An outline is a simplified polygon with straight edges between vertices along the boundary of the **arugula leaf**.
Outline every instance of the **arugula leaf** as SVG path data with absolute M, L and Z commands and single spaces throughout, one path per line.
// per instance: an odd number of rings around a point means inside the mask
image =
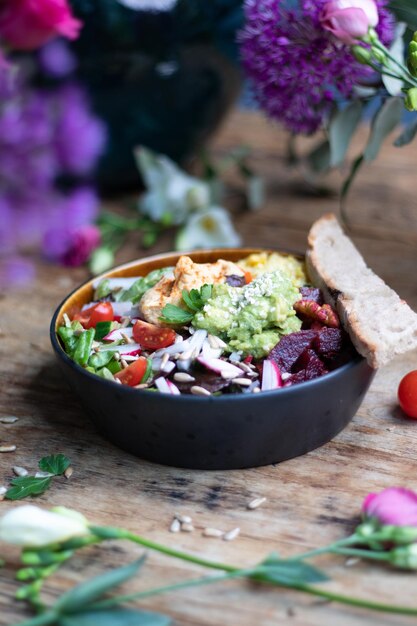
M 64 454 L 60 454 L 43 457 L 39 462 L 38 465 L 40 469 L 45 472 L 48 472 L 56 476 L 62 475 L 65 471 L 70 465 L 70 461 Z
M 172 622 L 171 618 L 157 613 L 138 610 L 129 610 L 120 608 L 119 609 L 88 611 L 81 613 L 77 613 L 72 616 L 66 616 L 61 618 L 58 622 L 59 626 L 169 626 Z
M 280 559 L 277 554 L 272 553 L 262 562 L 256 567 L 251 575 L 255 580 L 289 586 L 316 583 L 327 581 L 328 577 L 320 570 L 303 561 Z
M 185 310 L 177 306 L 170 304 L 166 304 L 162 311 L 162 315 L 160 318 L 160 320 L 166 323 L 173 324 L 184 324 L 189 323 L 193 319 L 194 315 L 193 313 L 185 311 Z
M 18 477 L 12 480 L 11 483 L 12 487 L 9 488 L 5 495 L 5 498 L 11 500 L 19 500 L 29 496 L 35 496 L 43 494 L 50 486 L 52 477 L 38 478 L 31 476 L 27 476 L 25 477 Z

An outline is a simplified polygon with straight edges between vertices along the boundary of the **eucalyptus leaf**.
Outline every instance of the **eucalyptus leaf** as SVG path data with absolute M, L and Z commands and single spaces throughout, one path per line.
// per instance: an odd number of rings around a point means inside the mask
M 70 460 L 63 454 L 57 454 L 44 457 L 38 462 L 39 469 L 45 472 L 48 472 L 56 476 L 62 475 L 65 471 L 70 465 Z
M 401 121 L 404 109 L 403 100 L 397 96 L 386 100 L 374 116 L 369 139 L 364 154 L 364 161 L 373 161 L 378 155 L 383 142 Z
M 392 56 L 400 63 L 404 63 L 405 49 L 404 34 L 406 30 L 406 23 L 398 23 L 396 27 L 394 40 L 389 49 Z M 385 75 L 382 75 L 382 80 L 386 89 L 391 96 L 398 96 L 401 92 L 404 85 L 402 80 Z
M 332 118 L 329 127 L 330 159 L 330 166 L 334 167 L 343 163 L 352 138 L 357 128 L 362 116 L 363 106 L 361 102 L 357 100 L 352 102 L 342 110 L 338 110 Z
M 311 152 L 307 155 L 305 159 L 308 167 L 311 171 L 317 174 L 323 173 L 329 169 L 331 161 L 331 153 L 330 144 L 327 139 L 321 143 L 313 148 Z
M 144 556 L 138 560 L 125 566 L 120 567 L 95 577 L 73 588 L 61 596 L 54 608 L 61 613 L 73 613 L 78 611 L 91 604 L 107 592 L 133 577 L 143 565 L 146 557 Z
M 255 569 L 251 577 L 259 581 L 285 585 L 287 586 L 309 584 L 323 582 L 329 580 L 327 576 L 322 571 L 303 561 L 291 560 L 282 560 L 276 554 L 272 553 Z
M 146 611 L 119 609 L 110 609 L 112 610 L 89 611 L 81 613 L 77 613 L 71 616 L 62 616 L 58 622 L 59 626 L 167 626 L 172 623 L 171 618 L 160 614 Z
M 413 141 L 417 134 L 417 118 L 415 120 L 405 127 L 402 132 L 397 138 L 394 142 L 394 146 L 401 147 L 409 144 Z

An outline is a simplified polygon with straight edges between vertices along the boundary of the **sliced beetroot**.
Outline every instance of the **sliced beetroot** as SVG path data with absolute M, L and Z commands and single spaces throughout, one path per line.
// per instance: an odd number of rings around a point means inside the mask
M 311 300 L 315 302 L 321 306 L 324 302 L 323 294 L 322 292 L 319 288 L 311 287 L 301 287 L 300 290 L 303 299 Z
M 225 282 L 230 286 L 235 287 L 241 287 L 245 286 L 246 283 L 245 276 L 233 275 L 228 275 Z
M 323 327 L 317 334 L 312 343 L 312 346 L 315 352 L 321 357 L 325 359 L 333 359 L 340 353 L 343 347 L 344 339 L 343 332 L 337 328 L 333 328 Z
M 328 372 L 323 362 L 313 349 L 307 348 L 299 357 L 293 366 L 293 372 L 295 373 L 304 370 L 306 373 L 306 379 L 316 378 Z
M 307 330 L 303 330 L 283 336 L 277 345 L 271 351 L 268 358 L 276 363 L 281 371 L 282 372 L 291 372 L 293 366 L 302 353 L 308 348 L 310 348 L 317 335 L 317 331 Z

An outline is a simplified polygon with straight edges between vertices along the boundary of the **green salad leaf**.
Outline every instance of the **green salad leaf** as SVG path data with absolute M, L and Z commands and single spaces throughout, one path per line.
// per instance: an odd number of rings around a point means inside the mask
M 186 324 L 193 320 L 194 314 L 203 309 L 207 301 L 211 298 L 212 294 L 213 285 L 209 284 L 205 284 L 199 289 L 183 290 L 182 295 L 182 299 L 188 310 L 189 311 L 175 305 L 168 304 L 163 307 L 161 321 L 172 324 Z
M 70 465 L 70 460 L 63 454 L 57 454 L 44 457 L 40 460 L 38 464 L 39 468 L 43 471 L 48 472 L 56 476 L 62 475 L 65 471 Z
M 37 478 L 33 476 L 27 476 L 21 477 L 14 478 L 11 482 L 11 486 L 7 491 L 4 498 L 11 500 L 18 500 L 23 499 L 29 496 L 35 496 L 43 494 L 50 486 L 51 484 L 52 477 Z

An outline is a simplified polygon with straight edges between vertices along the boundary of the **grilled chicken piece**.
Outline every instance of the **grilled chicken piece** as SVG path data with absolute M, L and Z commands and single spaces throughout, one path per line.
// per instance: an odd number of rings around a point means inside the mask
M 181 256 L 178 261 L 174 269 L 174 277 L 165 276 L 152 288 L 147 291 L 140 301 L 139 306 L 141 316 L 148 322 L 161 326 L 160 318 L 164 307 L 167 303 L 180 306 L 182 302 L 182 290 L 200 289 L 205 284 L 216 284 L 226 282 L 226 277 L 231 275 L 244 276 L 243 270 L 233 263 L 225 260 L 220 259 L 214 263 L 201 264 L 195 263 L 187 256 Z

